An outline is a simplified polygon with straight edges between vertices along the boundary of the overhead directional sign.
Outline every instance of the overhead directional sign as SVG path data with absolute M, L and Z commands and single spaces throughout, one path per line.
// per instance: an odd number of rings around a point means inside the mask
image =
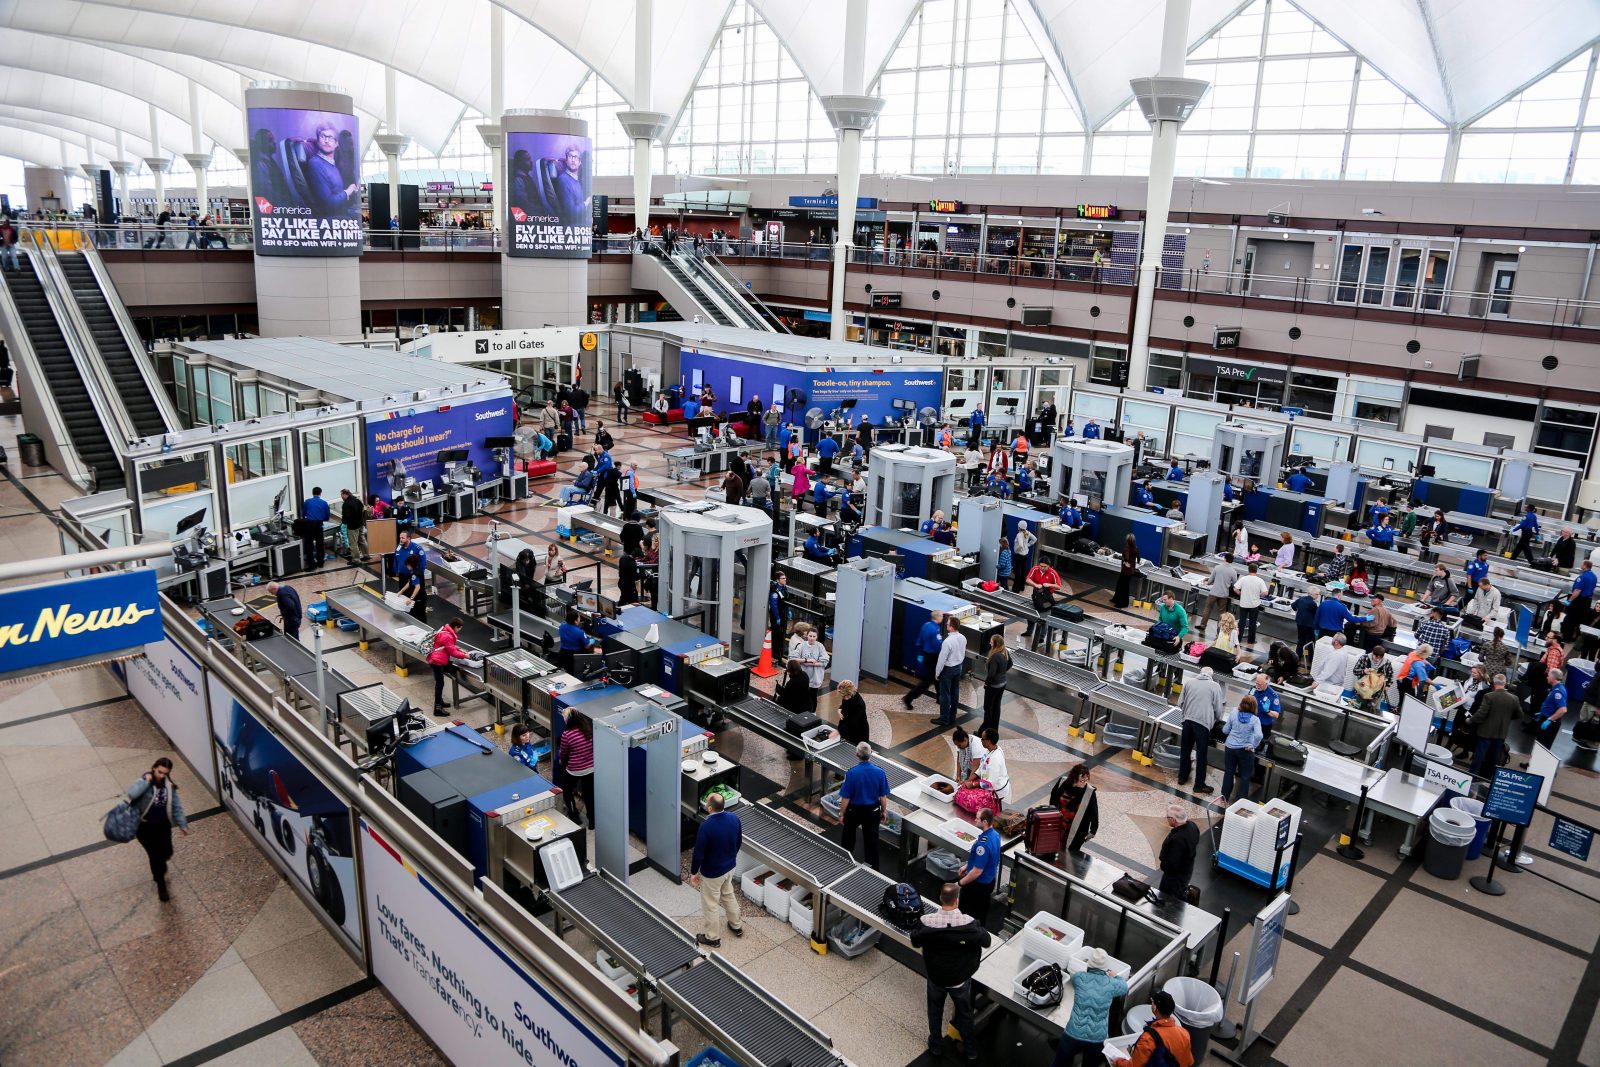
M 164 638 L 155 570 L 148 567 L 65 581 L 0 591 L 0 673 L 9 674 L 43 666 L 138 651 L 146 644 Z

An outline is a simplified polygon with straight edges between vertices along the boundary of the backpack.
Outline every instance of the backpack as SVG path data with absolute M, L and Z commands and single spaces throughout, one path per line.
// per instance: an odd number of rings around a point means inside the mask
M 1177 632 L 1174 626 L 1165 622 L 1157 622 L 1150 628 L 1149 636 L 1152 640 L 1169 644 L 1175 641 L 1177 637 Z
M 1457 637 L 1451 640 L 1445 649 L 1442 658 L 1458 660 L 1471 649 L 1471 642 L 1464 638 Z
M 902 929 L 911 929 L 920 924 L 924 909 L 923 901 L 917 889 L 908 883 L 900 882 L 885 888 L 879 910 L 881 914 L 891 922 Z
M 1151 1023 L 1144 1026 L 1144 1032 L 1150 1035 L 1153 1040 L 1153 1047 L 1150 1055 L 1146 1061 L 1147 1067 L 1180 1067 L 1179 1063 L 1176 1058 L 1166 1046 L 1155 1025 Z

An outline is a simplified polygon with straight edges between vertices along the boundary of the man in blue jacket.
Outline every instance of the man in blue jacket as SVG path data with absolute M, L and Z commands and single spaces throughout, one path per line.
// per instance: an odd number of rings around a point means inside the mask
M 1489 576 L 1490 566 L 1485 549 L 1478 549 L 1474 558 L 1466 563 L 1464 567 L 1464 572 L 1467 578 L 1463 599 L 1470 597 L 1472 590 L 1476 589 L 1484 579 Z
M 969 431 L 968 442 L 974 446 L 978 445 L 981 440 L 982 429 L 985 422 L 985 417 L 981 404 L 976 404 L 969 418 Z
M 1530 567 L 1536 565 L 1533 555 L 1533 541 L 1540 531 L 1540 527 L 1537 515 L 1531 503 L 1529 503 L 1522 518 L 1512 529 L 1518 533 L 1518 541 L 1513 555 L 1523 555 Z
M 1082 438 L 1085 440 L 1098 440 L 1101 436 L 1101 430 L 1099 425 L 1094 418 L 1090 418 L 1087 422 L 1082 432 Z
M 1297 469 L 1286 481 L 1287 488 L 1292 492 L 1302 494 L 1309 493 L 1313 487 L 1313 482 L 1304 469 Z
M 407 574 L 408 560 L 412 557 L 417 557 L 419 573 L 425 573 L 427 561 L 425 549 L 414 541 L 410 531 L 401 531 L 398 536 L 397 546 L 393 555 L 393 564 L 391 576 L 402 579 Z
M 712 791 L 704 800 L 709 813 L 698 829 L 691 859 L 691 885 L 700 891 L 704 931 L 695 938 L 698 944 L 712 948 L 721 946 L 721 929 L 725 912 L 729 931 L 737 938 L 743 935 L 741 909 L 734 874 L 742 841 L 742 826 L 737 817 L 723 810 L 723 795 Z
M 957 875 L 961 890 L 961 910 L 975 919 L 981 927 L 986 925 L 992 897 L 1000 867 L 1001 839 L 993 825 L 994 811 L 986 806 L 977 813 L 978 826 L 983 830 L 972 846 L 967 862 Z
M 321 487 L 313 487 L 312 496 L 304 501 L 302 511 L 303 526 L 302 541 L 305 567 L 319 567 L 325 562 L 324 524 L 331 518 L 331 506 L 321 495 Z
M 1304 592 L 1292 602 L 1297 633 L 1296 653 L 1303 658 L 1309 655 L 1308 647 L 1312 645 L 1316 637 L 1316 622 L 1319 606 L 1316 598 L 1309 590 Z
M 788 607 L 787 603 L 788 581 L 787 572 L 780 570 L 769 594 L 769 624 L 771 632 L 775 639 L 780 641 L 788 634 Z
M 816 446 L 819 459 L 819 474 L 826 475 L 832 473 L 834 460 L 838 453 L 840 448 L 838 440 L 830 434 L 823 435 Z M 821 484 L 821 478 L 817 484 Z
M 284 635 L 294 640 L 298 641 L 298 632 L 303 619 L 302 603 L 298 591 L 289 585 L 274 582 L 269 584 L 267 590 L 269 594 L 274 596 L 278 607 Z
M 926 694 L 935 681 L 934 669 L 943 639 L 943 627 L 944 613 L 938 609 L 930 613 L 929 618 L 919 629 L 914 648 L 916 655 L 918 682 L 901 700 L 905 708 L 911 710 L 916 699 Z
M 1350 612 L 1343 602 L 1331 591 L 1325 591 L 1316 614 L 1316 624 L 1319 636 L 1327 636 L 1344 631 L 1344 625 L 1370 621 L 1371 616 L 1357 616 Z
M 1388 515 L 1384 515 L 1373 524 L 1367 531 L 1369 542 L 1375 547 L 1393 551 L 1396 532 L 1389 519 Z

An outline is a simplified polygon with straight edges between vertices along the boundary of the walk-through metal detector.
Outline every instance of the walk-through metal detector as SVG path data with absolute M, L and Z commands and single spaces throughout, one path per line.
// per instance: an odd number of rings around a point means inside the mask
M 1052 445 L 1051 492 L 1054 500 L 1069 496 L 1075 498 L 1080 506 L 1093 506 L 1097 501 L 1106 508 L 1128 504 L 1134 463 L 1134 449 L 1128 445 L 1106 441 L 1058 438 Z
M 837 567 L 831 674 L 834 683 L 848 680 L 859 685 L 862 674 L 884 681 L 888 680 L 896 569 L 890 562 L 878 559 L 854 559 Z
M 647 858 L 666 877 L 680 881 L 681 845 L 679 834 L 682 749 L 680 717 L 654 703 L 643 699 L 593 721 L 595 808 L 595 854 L 598 868 L 627 883 L 630 797 L 632 778 L 630 772 L 631 750 L 644 747 L 646 763 L 644 778 L 646 823 L 644 835 Z
M 761 654 L 772 571 L 772 519 L 759 509 L 706 501 L 671 505 L 660 510 L 657 515 L 660 537 L 659 587 L 665 612 L 678 619 L 702 610 L 709 623 L 707 632 L 744 656 Z
M 949 517 L 953 507 L 956 466 L 955 457 L 946 451 L 926 447 L 889 444 L 874 447 L 868 461 L 868 484 L 865 520 L 867 526 L 881 526 L 891 529 L 916 529 L 937 510 Z

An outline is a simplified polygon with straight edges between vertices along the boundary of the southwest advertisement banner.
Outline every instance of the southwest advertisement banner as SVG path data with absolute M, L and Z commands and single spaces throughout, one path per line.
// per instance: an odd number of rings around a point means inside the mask
M 148 643 L 164 639 L 155 569 L 141 568 L 131 570 L 0 591 L 0 675 L 46 666 L 135 652 Z
M 146 645 L 144 655 L 125 661 L 124 677 L 128 690 L 177 748 L 183 757 L 214 793 L 218 787 L 211 757 L 209 720 L 206 706 L 205 677 L 201 667 L 171 640 L 164 637 Z
M 368 419 L 365 445 L 368 485 L 381 496 L 387 496 L 388 472 L 379 468 L 388 462 L 401 462 L 407 475 L 420 480 L 438 478 L 445 472 L 437 453 L 449 449 L 468 449 L 470 461 L 486 471 L 495 470 L 494 454 L 482 444 L 486 437 L 513 435 L 513 401 L 508 395 L 495 399 L 438 408 L 409 409 L 394 413 L 391 417 Z
M 591 206 L 592 179 L 591 142 L 587 137 L 569 134 L 514 132 L 506 134 L 508 235 L 507 256 L 534 258 L 590 258 L 592 248 L 593 217 Z
M 252 214 L 256 255 L 276 256 L 359 256 L 362 250 L 360 161 L 358 120 L 354 115 L 288 108 L 250 108 L 247 117 L 250 139 Z
M 695 393 L 702 384 L 710 384 L 717 397 L 716 410 L 720 413 L 744 410 L 753 396 L 759 396 L 767 408 L 782 398 L 787 420 L 798 424 L 806 411 L 815 406 L 827 415 L 849 398 L 856 402 L 850 414 L 857 420 L 868 415 L 877 426 L 900 419 L 909 409 L 895 404 L 940 408 L 942 401 L 943 371 L 938 369 L 915 370 L 856 367 L 822 370 L 762 363 L 739 357 L 683 349 L 680 364 L 684 387 Z M 801 400 L 798 405 L 788 404 L 789 399 Z
M 359 900 L 349 807 L 311 771 L 213 675 L 209 685 L 220 777 L 220 798 L 246 828 L 359 951 L 361 944 Z
M 598 1067 L 623 1064 L 625 1060 L 594 1035 L 466 917 L 384 838 L 362 821 L 361 851 L 367 912 L 372 920 L 372 970 L 379 981 L 451 1062 L 486 1067 Z

